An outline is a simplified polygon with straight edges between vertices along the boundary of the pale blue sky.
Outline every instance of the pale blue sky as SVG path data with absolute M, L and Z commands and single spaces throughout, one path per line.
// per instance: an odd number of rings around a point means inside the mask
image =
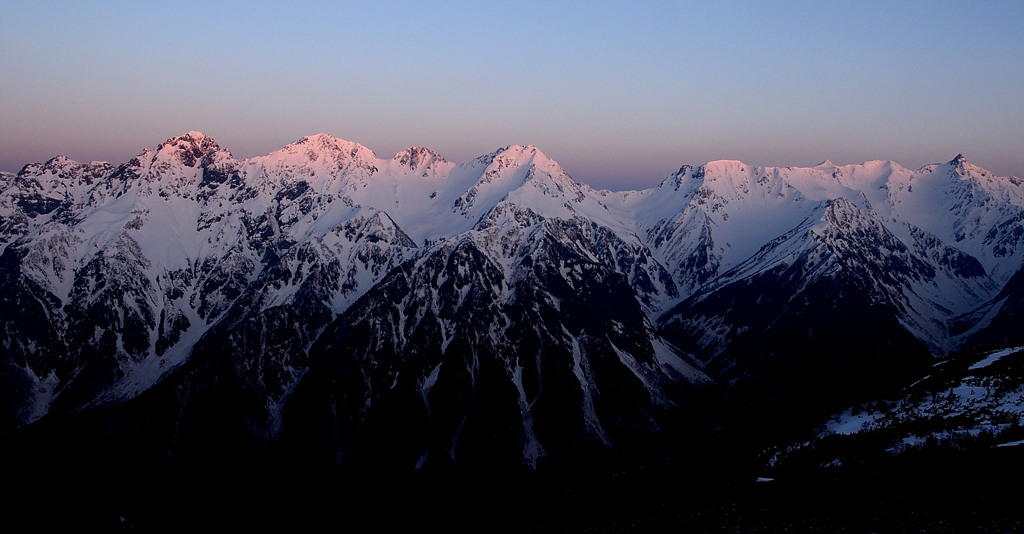
M 536 144 L 578 180 L 614 189 L 651 187 L 683 164 L 698 164 L 717 159 L 738 159 L 754 165 L 812 165 L 827 158 L 841 164 L 888 158 L 910 167 L 948 160 L 961 151 L 973 162 L 1000 174 L 1024 174 L 1024 2 L 779 2 L 387 2 L 29 2 L 0 0 L 0 170 L 16 171 L 24 164 L 63 154 L 80 161 L 103 160 L 119 163 L 171 136 L 201 129 L 241 158 L 266 153 L 306 135 L 323 132 L 366 145 L 384 158 L 412 145 L 428 146 L 459 163 L 509 144 Z

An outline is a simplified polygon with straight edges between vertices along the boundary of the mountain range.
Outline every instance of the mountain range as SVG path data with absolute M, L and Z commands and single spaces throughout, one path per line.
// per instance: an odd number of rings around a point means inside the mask
M 912 170 L 891 161 L 809 167 L 759 167 L 732 160 L 682 167 L 656 187 L 640 191 L 596 190 L 575 180 L 536 147 L 512 145 L 465 163 L 453 163 L 428 148 L 413 147 L 385 160 L 364 146 L 324 134 L 312 135 L 264 156 L 238 160 L 203 133 L 191 132 L 166 141 L 123 164 L 79 163 L 61 156 L 0 175 L 0 440 L 10 449 L 64 456 L 99 450 L 142 457 L 224 458 L 301 457 L 307 462 L 401 471 L 464 469 L 526 470 L 587 465 L 597 460 L 665 456 L 717 432 L 777 430 L 805 424 L 894 390 L 947 356 L 962 350 L 1024 343 L 1016 321 L 1024 300 L 1024 182 L 995 175 L 958 157 Z

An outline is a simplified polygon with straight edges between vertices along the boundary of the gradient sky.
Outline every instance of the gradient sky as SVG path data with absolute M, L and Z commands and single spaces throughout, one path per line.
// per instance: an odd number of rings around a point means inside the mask
M 887 158 L 913 168 L 964 154 L 969 161 L 1002 175 L 1024 176 L 1024 1 L 678 2 L 666 1 L 588 2 L 258 2 L 93 2 L 0 0 L 0 170 L 13 171 L 61 153 L 76 160 L 120 163 L 174 135 L 193 130 L 205 131 L 239 158 L 265 154 L 307 135 L 324 132 L 365 145 L 384 158 L 412 145 L 427 146 L 460 163 L 510 144 L 535 144 L 577 179 L 599 188 L 636 189 L 654 186 L 681 165 L 733 158 L 755 165 L 811 166 L 827 158 L 839 164 Z

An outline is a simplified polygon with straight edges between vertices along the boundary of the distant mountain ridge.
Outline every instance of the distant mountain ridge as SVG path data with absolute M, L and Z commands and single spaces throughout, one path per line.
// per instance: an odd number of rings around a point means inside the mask
M 73 428 L 101 443 L 141 440 L 153 454 L 205 454 L 213 441 L 230 450 L 310 449 L 327 462 L 373 462 L 410 469 L 473 464 L 529 468 L 617 451 L 642 450 L 650 437 L 673 433 L 693 418 L 694 397 L 714 384 L 779 402 L 822 398 L 823 406 L 846 407 L 961 346 L 1021 341 L 1010 320 L 1021 304 L 1017 287 L 1024 258 L 1024 183 L 1016 177 L 996 177 L 961 157 L 912 171 L 887 160 L 839 167 L 829 162 L 810 168 L 752 166 L 732 160 L 683 167 L 656 187 L 641 191 L 600 191 L 575 181 L 536 147 L 512 145 L 462 164 L 415 146 L 385 160 L 366 147 L 325 134 L 311 135 L 265 156 L 238 160 L 202 132 L 173 137 L 122 165 L 82 164 L 60 157 L 0 175 L 0 380 L 5 386 L 0 429 Z M 120 430 L 99 432 L 96 412 Z

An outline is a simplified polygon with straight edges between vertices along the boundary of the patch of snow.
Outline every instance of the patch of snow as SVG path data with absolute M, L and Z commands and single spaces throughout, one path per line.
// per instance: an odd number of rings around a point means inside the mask
M 573 371 L 579 382 L 582 390 L 585 425 L 603 441 L 609 445 L 611 442 L 604 430 L 597 416 L 593 398 L 596 390 L 590 379 L 591 374 L 589 364 L 582 352 L 578 339 L 570 334 L 563 326 L 563 334 L 571 340 L 573 360 Z
M 879 418 L 878 414 L 863 412 L 853 415 L 849 409 L 826 425 L 826 433 L 831 434 L 848 435 L 857 433 L 870 428 L 876 423 Z
M 522 366 L 517 363 L 513 372 L 512 378 L 517 390 L 524 435 L 523 452 L 523 458 L 531 468 L 536 468 L 538 459 L 544 455 L 544 451 L 533 429 L 533 422 L 531 409 L 533 404 L 528 402 L 522 382 Z
M 1009 348 L 997 351 L 991 354 L 984 359 L 972 365 L 967 369 L 971 370 L 976 370 L 984 368 L 996 362 L 1005 356 L 1024 350 L 1024 346 L 1019 346 L 1017 347 Z

